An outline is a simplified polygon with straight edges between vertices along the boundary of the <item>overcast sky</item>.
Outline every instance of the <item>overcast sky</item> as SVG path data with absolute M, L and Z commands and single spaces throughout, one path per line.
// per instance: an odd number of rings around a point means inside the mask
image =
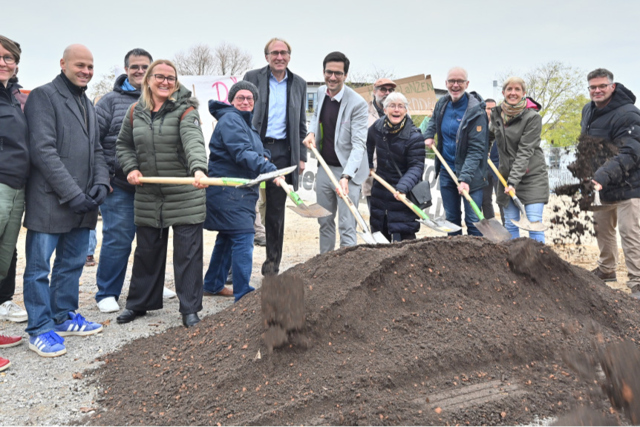
M 176 52 L 197 43 L 215 45 L 222 40 L 235 44 L 251 53 L 256 68 L 266 64 L 263 53 L 264 42 L 275 36 L 288 40 L 292 46 L 291 70 L 309 81 L 322 80 L 322 60 L 327 53 L 336 50 L 342 51 L 351 59 L 351 72 L 366 72 L 375 67 L 390 70 L 399 78 L 422 73 L 431 74 L 436 87 L 443 88 L 447 70 L 456 64 L 469 69 L 470 90 L 476 90 L 485 97 L 493 97 L 492 80 L 509 70 L 521 73 L 546 62 L 558 60 L 587 72 L 598 67 L 609 68 L 617 80 L 640 96 L 640 0 L 579 1 L 553 0 L 514 1 L 483 0 L 323 1 L 281 0 L 277 2 L 250 0 L 227 2 L 217 0 L 155 1 L 120 0 L 83 2 L 63 0 L 24 0 L 3 3 L 3 20 L 0 33 L 19 42 L 23 50 L 19 76 L 22 85 L 29 90 L 50 81 L 59 73 L 59 60 L 65 47 L 73 43 L 84 43 L 95 54 L 95 82 L 113 66 L 122 66 L 124 54 L 133 47 L 140 47 L 150 51 L 155 58 L 172 58 Z

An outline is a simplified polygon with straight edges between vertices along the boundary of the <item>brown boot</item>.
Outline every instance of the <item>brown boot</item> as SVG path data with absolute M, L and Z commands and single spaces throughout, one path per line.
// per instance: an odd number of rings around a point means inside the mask
M 605 282 L 613 282 L 617 281 L 617 279 L 616 272 L 609 273 L 605 273 L 598 267 L 595 268 L 595 269 L 590 272 Z
M 225 286 L 221 291 L 213 295 L 217 296 L 228 297 L 233 297 L 234 295 L 233 290 Z

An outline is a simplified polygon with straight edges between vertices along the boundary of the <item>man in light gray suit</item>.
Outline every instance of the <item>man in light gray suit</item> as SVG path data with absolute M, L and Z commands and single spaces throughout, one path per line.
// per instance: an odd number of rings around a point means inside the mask
M 90 230 L 96 227 L 99 205 L 103 203 L 110 191 L 108 170 L 99 137 L 99 128 L 93 103 L 84 94 L 93 75 L 93 55 L 84 45 L 71 45 L 65 51 L 60 63 L 62 71 L 53 81 L 32 91 L 25 105 L 25 112 L 29 127 L 29 147 L 32 167 L 26 190 L 26 205 L 24 225 L 27 229 L 26 244 L 26 266 L 24 274 L 24 300 L 28 315 L 29 348 L 44 357 L 54 357 L 67 353 L 61 336 L 84 336 L 101 332 L 102 325 L 88 321 L 78 313 L 79 281 L 86 258 Z M 50 259 L 55 250 L 55 260 L 51 272 Z
M 326 56 L 323 62 L 325 85 L 318 88 L 318 107 L 314 112 L 310 126 L 310 131 L 303 142 L 309 148 L 319 146 L 318 150 L 336 177 L 340 177 L 339 183 L 341 191 L 350 197 L 357 208 L 362 185 L 369 173 L 366 146 L 368 111 L 367 103 L 363 98 L 344 84 L 347 77 L 350 61 L 342 52 L 332 52 Z M 337 212 L 340 237 L 340 247 L 357 245 L 356 221 L 346 204 L 338 195 L 325 170 L 319 164 L 316 182 L 317 203 L 330 211 L 332 215 L 318 219 L 320 226 L 320 252 L 324 253 L 333 250 L 335 246 L 335 217 Z

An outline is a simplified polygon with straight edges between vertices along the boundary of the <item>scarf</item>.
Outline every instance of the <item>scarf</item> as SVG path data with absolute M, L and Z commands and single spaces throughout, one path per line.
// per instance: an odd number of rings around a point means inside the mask
M 378 113 L 378 116 L 381 117 L 384 115 L 384 112 L 383 108 L 379 107 L 379 106 L 376 101 L 374 96 L 374 98 L 372 102 L 374 107 Z
M 395 125 L 391 123 L 386 115 L 385 114 L 384 123 L 384 128 L 388 130 L 386 131 L 390 134 L 396 134 L 400 132 L 404 127 L 406 123 L 407 116 L 405 114 L 405 116 L 402 120 L 402 121 Z
M 505 100 L 501 103 L 502 117 L 505 124 L 512 120 L 512 119 L 516 117 L 523 112 L 527 104 L 527 100 L 526 97 L 520 100 L 516 105 L 511 105 Z

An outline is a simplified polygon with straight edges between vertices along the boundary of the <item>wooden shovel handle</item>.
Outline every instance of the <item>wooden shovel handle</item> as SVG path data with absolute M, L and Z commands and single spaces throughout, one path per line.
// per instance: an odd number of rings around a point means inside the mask
M 139 180 L 141 183 L 164 184 L 174 184 L 181 185 L 192 184 L 195 182 L 195 178 L 191 177 L 140 177 Z M 200 180 L 201 184 L 216 186 L 238 186 L 246 184 L 249 180 L 240 178 L 215 178 L 205 177 Z
M 411 209 L 422 219 L 428 219 L 426 213 L 413 203 L 407 199 L 407 197 L 401 193 L 397 193 L 399 194 L 399 198 L 405 205 Z M 376 172 L 371 172 L 371 176 L 388 190 L 394 194 L 398 191 L 382 178 L 375 173 Z
M 492 159 L 488 159 L 488 163 L 505 188 L 508 187 L 508 184 L 495 165 L 491 160 Z M 509 190 L 509 194 L 512 198 L 516 197 L 515 193 L 511 190 L 510 192 Z

